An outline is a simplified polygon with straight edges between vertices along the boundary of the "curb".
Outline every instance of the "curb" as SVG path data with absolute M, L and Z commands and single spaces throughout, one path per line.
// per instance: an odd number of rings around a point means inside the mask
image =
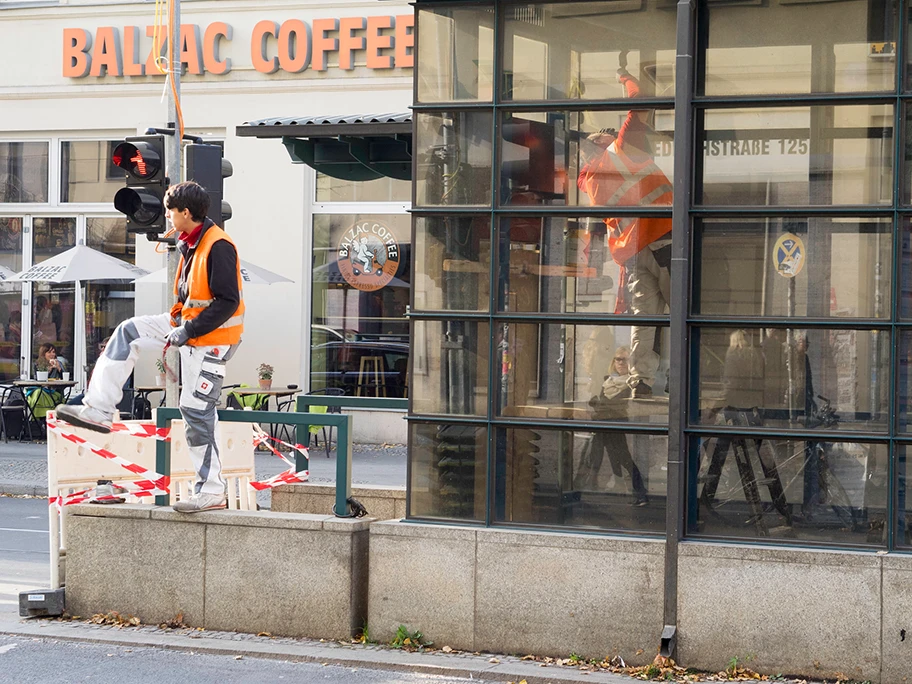
M 14 495 L 19 496 L 23 495 L 43 498 L 47 498 L 47 486 L 33 485 L 10 482 L 6 482 L 0 481 L 0 495 Z
M 343 655 L 338 647 L 328 647 L 317 642 L 282 644 L 249 642 L 173 634 L 146 634 L 121 630 L 83 630 L 50 622 L 27 620 L 16 623 L 0 621 L 0 633 L 5 635 L 132 647 L 141 646 L 199 653 L 319 663 L 329 665 L 467 678 L 492 682 L 501 682 L 526 680 L 527 684 L 556 684 L 582 682 L 594 682 L 600 684 L 628 684 L 637 680 L 625 676 L 604 672 L 579 671 L 559 666 L 542 667 L 537 663 L 522 661 L 505 656 L 510 662 L 491 663 L 488 656 L 482 656 L 436 653 L 412 653 L 390 649 L 361 651 L 352 649 Z

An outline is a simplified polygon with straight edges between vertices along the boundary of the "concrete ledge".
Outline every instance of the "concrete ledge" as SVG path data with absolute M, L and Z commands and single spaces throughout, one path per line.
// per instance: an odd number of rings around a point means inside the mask
M 273 489 L 271 503 L 273 511 L 296 513 L 330 514 L 335 503 L 335 484 L 302 483 L 298 484 L 281 485 Z M 352 496 L 364 505 L 371 517 L 378 520 L 399 519 L 404 518 L 406 513 L 406 487 L 386 487 L 370 485 L 359 485 L 352 488 Z
M 139 617 L 145 624 L 169 621 L 181 612 L 187 625 L 230 631 L 266 631 L 276 635 L 347 639 L 362 628 L 367 616 L 367 578 L 370 519 L 341 519 L 325 516 L 244 511 L 211 511 L 191 515 L 177 513 L 171 509 L 137 505 L 68 507 L 67 602 L 71 613 L 85 616 L 113 610 Z
M 723 669 L 732 657 L 750 658 L 749 667 L 761 672 L 800 675 L 815 679 L 845 676 L 860 680 L 881 681 L 881 602 L 889 603 L 881 591 L 881 558 L 873 553 L 855 553 L 697 543 L 684 543 L 680 546 L 678 611 L 679 615 L 679 661 L 689 666 L 712 671 Z M 897 586 L 897 594 L 911 596 L 910 590 Z M 882 682 L 902 681 L 884 676 Z
M 651 661 L 661 634 L 664 541 L 590 536 L 586 535 L 446 526 L 390 521 L 372 524 L 368 622 L 372 637 L 384 642 L 392 638 L 400 623 L 421 631 L 438 644 L 471 651 L 488 650 L 493 652 L 568 656 L 572 652 L 596 658 L 619 653 L 632 664 Z

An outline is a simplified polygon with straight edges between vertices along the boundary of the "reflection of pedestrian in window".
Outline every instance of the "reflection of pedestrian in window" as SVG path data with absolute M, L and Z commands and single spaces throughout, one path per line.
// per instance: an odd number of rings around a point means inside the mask
M 607 453 L 614 476 L 622 476 L 622 469 L 629 473 L 634 496 L 634 506 L 645 506 L 648 502 L 647 490 L 640 471 L 632 458 L 625 434 L 618 432 L 595 432 L 582 456 L 579 474 L 581 481 L 577 485 L 595 488 L 605 453 Z M 600 394 L 591 398 L 589 403 L 593 408 L 593 419 L 601 421 L 626 421 L 628 417 L 628 400 L 632 391 L 628 385 L 630 349 L 622 346 L 617 349 L 609 367 L 609 374 L 605 376 Z
M 731 333 L 723 371 L 723 395 L 721 403 L 721 415 L 725 425 L 745 427 L 757 427 L 763 425 L 761 406 L 764 399 L 764 359 L 759 350 L 751 343 L 745 330 L 737 330 Z M 751 491 L 756 492 L 756 482 L 753 478 L 753 468 L 749 465 L 748 444 L 755 444 L 758 457 L 772 501 L 778 512 L 785 517 L 787 524 L 791 525 L 791 515 L 775 462 L 775 458 L 762 450 L 762 440 L 750 440 L 723 435 L 716 438 L 715 444 L 705 483 L 700 495 L 701 502 L 708 507 L 713 507 L 725 462 L 732 447 L 743 450 L 743 462 L 739 467 L 742 486 L 747 497 Z
M 673 196 L 671 183 L 655 162 L 649 136 L 654 131 L 648 123 L 649 110 L 630 110 L 619 132 L 607 128 L 588 137 L 600 153 L 583 165 L 578 178 L 578 187 L 588 194 L 592 206 L 666 206 L 672 204 Z M 624 217 L 605 219 L 608 227 L 608 244 L 613 260 L 621 266 L 617 313 L 621 313 L 629 307 L 626 297 L 630 297 L 629 308 L 634 314 L 653 315 L 665 313 L 670 297 L 671 220 L 667 218 Z M 650 397 L 660 359 L 655 349 L 658 328 L 650 326 L 633 326 L 630 381 L 634 398 Z M 637 98 L 640 93 L 638 81 L 622 67 L 618 72 L 618 81 L 624 85 L 628 98 Z

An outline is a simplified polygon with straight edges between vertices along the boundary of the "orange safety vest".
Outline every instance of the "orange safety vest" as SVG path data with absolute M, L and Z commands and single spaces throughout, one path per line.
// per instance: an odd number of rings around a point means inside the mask
M 667 206 L 673 204 L 673 185 L 652 159 L 647 157 L 644 161 L 636 161 L 620 149 L 614 141 L 600 158 L 583 169 L 578 180 L 579 187 L 589 195 L 592 206 Z M 621 265 L 648 245 L 668 234 L 673 226 L 670 218 L 641 217 L 626 216 L 619 218 L 604 219 L 609 229 L 608 242 L 613 260 Z
M 181 320 L 185 322 L 194 319 L 215 300 L 209 286 L 207 264 L 211 248 L 218 240 L 226 240 L 234 245 L 233 241 L 222 229 L 212 224 L 204 233 L 193 256 L 187 282 L 188 288 L 188 297 L 181 309 Z M 218 328 L 202 336 L 189 339 L 188 344 L 194 346 L 209 346 L 238 344 L 241 338 L 245 308 L 243 297 L 240 263 L 238 259 L 237 267 L 238 288 L 241 300 L 234 314 Z M 184 259 L 182 255 L 178 268 L 174 286 L 174 296 L 179 296 L 180 275 L 184 267 Z

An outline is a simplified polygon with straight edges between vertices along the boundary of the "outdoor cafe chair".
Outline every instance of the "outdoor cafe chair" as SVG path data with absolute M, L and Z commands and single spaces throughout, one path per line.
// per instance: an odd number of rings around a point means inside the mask
M 323 438 L 327 459 L 330 455 L 332 436 L 332 426 L 310 426 L 310 433 L 314 435 L 314 447 L 318 446 L 317 434 L 322 431 Z M 329 396 L 345 396 L 345 391 L 341 388 L 328 387 L 309 392 L 308 395 L 312 396 L 316 395 Z M 341 407 L 329 407 L 313 405 L 309 407 L 309 413 L 330 413 L 341 414 Z M 327 428 L 329 432 L 327 439 Z

